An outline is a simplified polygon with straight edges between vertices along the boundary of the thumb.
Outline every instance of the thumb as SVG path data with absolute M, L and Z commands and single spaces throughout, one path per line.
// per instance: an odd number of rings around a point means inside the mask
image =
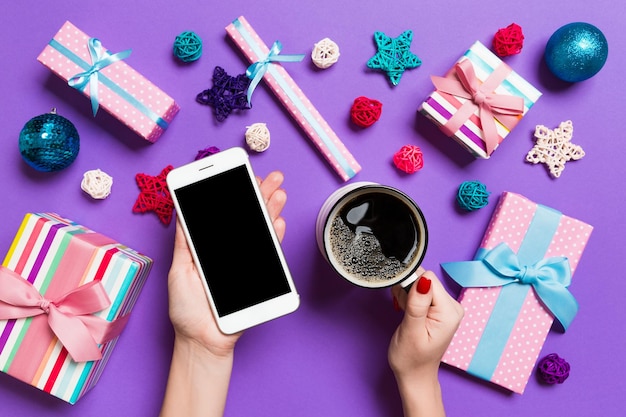
M 173 255 L 172 264 L 186 264 L 193 263 L 193 259 L 191 256 L 190 250 L 179 219 L 177 217 L 176 224 L 176 229 L 175 234 Z
M 406 303 L 404 320 L 411 326 L 418 326 L 422 328 L 426 326 L 426 321 L 433 297 L 431 289 L 432 280 L 422 275 L 415 284 L 408 291 Z

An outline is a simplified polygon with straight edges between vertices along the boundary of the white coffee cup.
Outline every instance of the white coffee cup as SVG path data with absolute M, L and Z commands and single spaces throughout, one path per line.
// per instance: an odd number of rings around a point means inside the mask
M 319 250 L 331 266 L 341 277 L 358 286 L 368 288 L 381 288 L 399 284 L 407 289 L 418 277 L 416 272 L 425 255 L 428 241 L 428 233 L 425 219 L 418 205 L 405 193 L 395 188 L 371 182 L 355 182 L 341 187 L 329 196 L 319 211 L 316 223 L 316 238 Z

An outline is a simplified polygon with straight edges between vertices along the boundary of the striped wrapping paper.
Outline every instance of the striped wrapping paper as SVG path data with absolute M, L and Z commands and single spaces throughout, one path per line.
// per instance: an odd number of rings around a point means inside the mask
M 98 90 L 97 95 L 99 107 L 103 108 L 147 141 L 154 143 L 164 132 L 179 111 L 180 107 L 173 99 L 129 65 L 124 60 L 120 60 L 98 71 Z M 92 65 L 88 44 L 90 37 L 67 20 L 36 59 L 65 81 L 78 74 L 87 71 Z M 91 97 L 90 85 L 87 85 L 82 91 L 85 96 Z M 111 55 L 106 50 L 104 56 Z
M 362 169 L 358 163 L 318 111 L 298 86 L 282 65 L 278 63 L 271 63 L 263 77 L 270 88 L 312 141 L 328 162 L 345 182 L 355 176 Z M 251 64 L 265 59 L 269 53 L 269 49 L 242 15 L 225 28 L 227 33 L 244 54 Z
M 418 111 L 440 126 L 444 125 L 463 104 L 467 100 L 435 90 L 429 96 L 419 107 Z M 543 94 L 513 70 L 495 91 L 496 94 L 511 95 L 523 98 L 524 108 L 522 114 L 518 116 L 511 129 L 519 122 L 540 97 Z M 478 109 L 473 114 L 452 137 L 475 157 L 487 159 L 491 156 L 486 150 L 479 118 Z M 457 62 L 468 60 L 472 63 L 479 82 L 484 82 L 499 65 L 508 65 L 481 43 L 478 41 L 473 44 Z M 499 144 L 511 131 L 498 121 L 496 116 L 496 126 Z M 453 68 L 445 74 L 446 78 L 456 78 Z
M 31 283 L 46 298 L 53 299 L 83 284 L 97 280 L 101 281 L 111 301 L 111 306 L 95 314 L 109 322 L 131 312 L 152 266 L 151 259 L 111 239 L 52 213 L 26 214 L 2 265 L 16 272 Z M 97 383 L 115 345 L 117 338 L 100 345 L 103 358 L 97 361 L 74 362 L 48 326 L 44 315 L 33 318 L 0 320 L 0 370 L 41 390 L 73 404 Z
M 443 358 L 443 362 L 519 394 L 523 393 L 554 320 L 554 316 L 547 309 L 531 286 L 514 284 L 497 287 L 464 288 L 459 299 L 465 310 L 465 315 Z M 593 229 L 591 225 L 534 202 L 519 194 L 503 192 L 483 237 L 479 250 L 491 250 L 504 241 L 520 259 L 531 260 L 530 265 L 539 259 L 555 257 L 567 257 L 572 276 L 574 274 Z

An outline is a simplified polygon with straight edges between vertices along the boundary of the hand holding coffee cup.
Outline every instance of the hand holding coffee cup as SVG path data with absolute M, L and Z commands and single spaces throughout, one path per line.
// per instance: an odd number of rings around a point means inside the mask
M 417 205 L 408 195 L 394 188 L 370 182 L 357 182 L 338 189 L 324 203 L 318 215 L 316 226 L 316 237 L 319 249 L 326 260 L 341 277 L 358 286 L 368 288 L 379 288 L 392 286 L 398 283 L 405 288 L 409 287 L 418 277 L 417 271 L 425 255 L 428 238 L 427 226 L 423 214 Z

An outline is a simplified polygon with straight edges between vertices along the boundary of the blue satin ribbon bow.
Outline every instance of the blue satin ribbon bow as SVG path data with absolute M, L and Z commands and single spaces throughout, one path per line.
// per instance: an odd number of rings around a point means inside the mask
M 81 91 L 89 84 L 90 88 L 90 95 L 93 114 L 95 116 L 99 107 L 98 94 L 98 75 L 99 71 L 114 63 L 126 58 L 132 53 L 130 49 L 110 55 L 106 52 L 97 38 L 90 38 L 88 42 L 88 48 L 91 58 L 92 66 L 86 71 L 75 75 L 68 80 L 69 85 Z
M 275 41 L 265 59 L 258 61 L 252 64 L 246 69 L 246 76 L 252 80 L 248 88 L 247 97 L 248 104 L 250 104 L 252 94 L 256 87 L 267 71 L 271 62 L 298 62 L 303 60 L 305 54 L 279 55 L 282 49 L 282 45 L 280 41 Z
M 442 263 L 442 266 L 449 276 L 463 287 L 489 287 L 509 285 L 515 283 L 523 285 L 531 285 L 539 298 L 566 330 L 578 311 L 578 304 L 574 297 L 567 288 L 571 282 L 571 271 L 568 259 L 564 257 L 552 257 L 542 259 L 532 265 L 521 265 L 517 256 L 506 243 L 502 243 L 491 250 L 480 249 L 474 261 Z

